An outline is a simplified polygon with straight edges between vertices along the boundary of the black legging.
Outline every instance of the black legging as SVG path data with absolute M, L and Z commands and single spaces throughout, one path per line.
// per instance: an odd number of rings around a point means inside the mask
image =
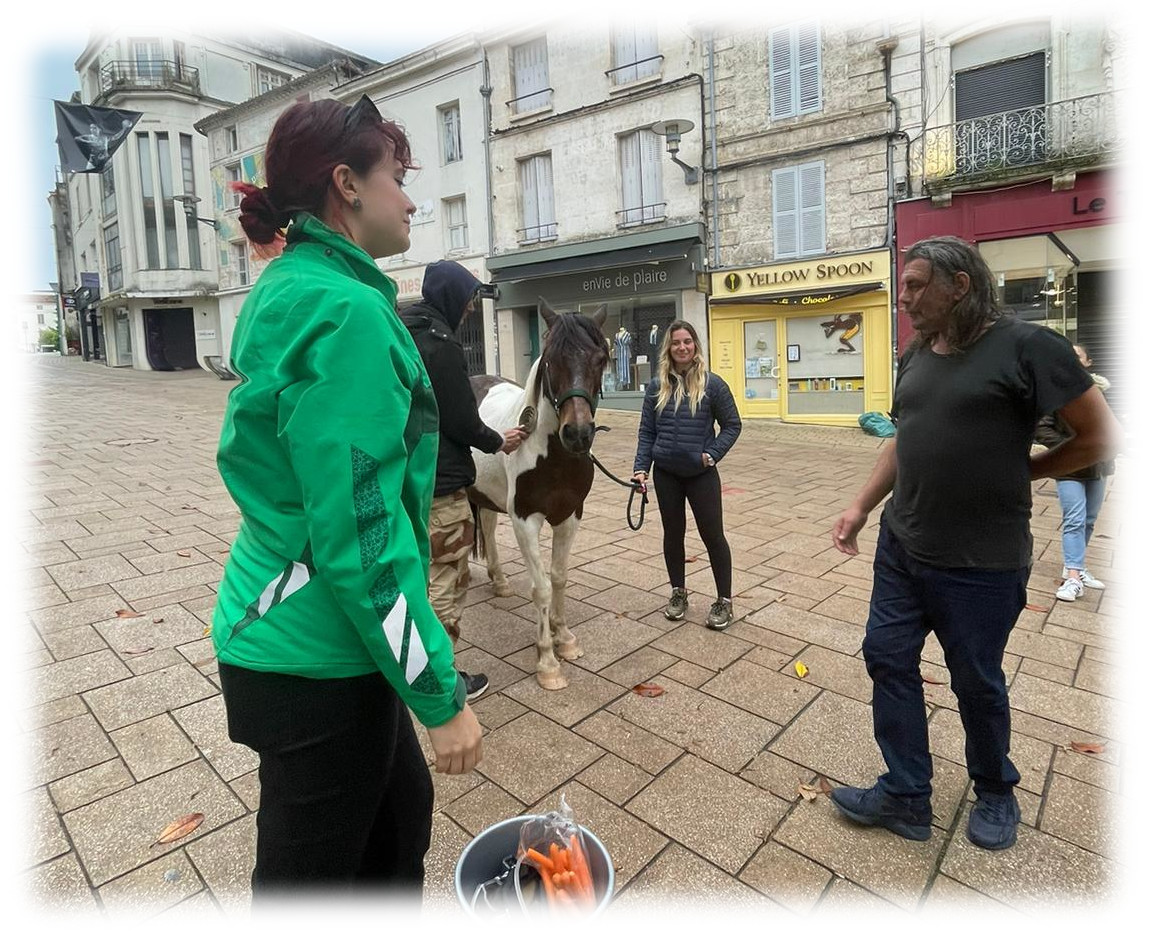
M 664 535 L 664 555 L 671 587 L 685 586 L 685 565 L 686 503 L 690 504 L 700 536 L 706 548 L 714 577 L 718 597 L 731 598 L 732 574 L 731 552 L 723 530 L 721 485 L 717 469 L 713 467 L 694 477 L 681 477 L 657 467 L 653 467 L 652 480 L 658 502 Z

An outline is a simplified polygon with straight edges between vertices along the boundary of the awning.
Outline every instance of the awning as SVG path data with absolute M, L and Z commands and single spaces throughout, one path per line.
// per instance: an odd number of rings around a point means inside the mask
M 591 253 L 570 257 L 498 268 L 491 271 L 491 281 L 497 283 L 551 276 L 586 272 L 635 265 L 670 261 L 687 258 L 699 241 L 690 239 L 664 242 L 598 253 Z
M 837 286 L 824 289 L 813 289 L 741 296 L 712 298 L 711 303 L 715 305 L 738 304 L 797 305 L 817 305 L 858 294 L 881 290 L 885 287 L 883 282 L 874 282 L 855 285 Z

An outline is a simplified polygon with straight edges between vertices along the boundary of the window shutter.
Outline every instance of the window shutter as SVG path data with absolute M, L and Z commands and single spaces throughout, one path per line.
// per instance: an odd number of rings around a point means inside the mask
M 613 38 L 614 58 L 614 65 L 618 70 L 613 72 L 614 84 L 624 84 L 636 80 L 638 69 L 633 65 L 637 61 L 635 32 L 633 27 L 617 27 L 614 32 Z M 626 65 L 632 65 L 632 67 L 620 67 Z
M 520 45 L 514 49 L 515 83 L 515 98 L 525 98 L 517 101 L 516 112 L 537 108 L 548 104 L 548 96 L 544 91 L 548 86 L 547 49 L 546 38 Z M 542 94 L 533 93 L 544 89 Z
M 537 159 L 528 159 L 519 163 L 521 188 L 523 201 L 523 225 L 525 229 L 523 233 L 523 238 L 532 238 L 537 232 L 534 228 L 539 224 L 538 199 L 536 184 L 536 165 Z
M 536 184 L 538 199 L 538 223 L 545 226 L 538 232 L 540 236 L 551 236 L 555 234 L 555 210 L 553 192 L 553 182 L 552 163 L 550 155 L 544 155 L 534 158 L 535 166 Z
M 799 167 L 800 215 L 800 232 L 799 251 L 801 255 L 825 251 L 825 209 L 824 188 L 825 162 L 816 162 Z
M 954 77 L 955 89 L 955 121 L 959 122 L 1002 112 L 1042 106 L 1046 101 L 1045 78 L 1045 52 L 1036 53 L 956 73 Z
M 642 204 L 652 206 L 643 212 L 643 220 L 664 217 L 662 172 L 664 139 L 648 129 L 640 129 L 637 134 L 640 140 L 642 187 Z
M 793 167 L 772 172 L 774 252 L 776 258 L 792 257 L 798 254 L 797 170 Z
M 640 63 L 636 69 L 638 78 L 644 78 L 658 73 L 660 68 L 658 34 L 655 26 L 645 26 L 637 28 L 635 46 L 636 61 Z M 654 59 L 650 61 L 643 61 L 646 59 Z
M 791 50 L 791 30 L 785 27 L 771 31 L 769 42 L 772 97 L 772 119 L 778 119 L 790 116 L 794 114 Z
M 801 114 L 815 112 L 821 110 L 820 79 L 820 29 L 818 24 L 809 24 L 798 27 L 798 107 L 797 112 Z
M 641 219 L 641 213 L 638 209 L 643 205 L 642 181 L 638 134 L 627 134 L 619 138 L 620 164 L 622 191 L 623 222 L 634 222 Z

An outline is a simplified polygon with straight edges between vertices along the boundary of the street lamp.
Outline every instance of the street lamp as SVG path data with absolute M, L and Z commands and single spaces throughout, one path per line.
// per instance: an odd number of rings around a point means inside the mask
M 650 127 L 652 132 L 665 138 L 667 150 L 672 160 L 684 170 L 685 184 L 692 185 L 698 183 L 700 176 L 700 169 L 689 165 L 677 158 L 681 136 L 693 129 L 694 125 L 691 121 L 683 119 L 659 121 Z
M 180 203 L 187 218 L 190 218 L 209 225 L 216 231 L 219 226 L 217 219 L 200 217 L 196 215 L 196 206 L 201 200 L 198 196 L 182 194 L 173 196 L 173 200 Z

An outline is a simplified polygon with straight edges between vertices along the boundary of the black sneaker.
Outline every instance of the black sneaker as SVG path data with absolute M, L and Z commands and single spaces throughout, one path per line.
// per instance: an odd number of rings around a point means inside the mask
M 482 695 L 487 689 L 489 685 L 489 680 L 484 673 L 470 674 L 464 672 L 460 672 L 460 676 L 464 682 L 466 690 L 466 697 L 468 701 L 473 701 Z
M 678 621 L 683 619 L 686 613 L 688 605 L 688 597 L 686 588 L 682 587 L 674 587 L 668 605 L 664 612 L 665 617 L 669 620 L 674 621 Z
M 997 794 L 978 790 L 977 799 L 968 818 L 967 838 L 974 844 L 982 848 L 993 850 L 999 850 L 1011 847 L 1016 841 L 1018 823 L 1021 815 L 1019 805 L 1013 793 Z
M 927 802 L 922 806 L 909 804 L 884 792 L 878 785 L 865 789 L 853 787 L 834 788 L 829 796 L 833 804 L 842 815 L 861 825 L 882 827 L 904 838 L 919 841 L 930 839 L 932 817 L 931 808 Z
M 734 619 L 731 599 L 721 598 L 714 602 L 711 608 L 706 625 L 711 629 L 721 631 L 730 626 Z

